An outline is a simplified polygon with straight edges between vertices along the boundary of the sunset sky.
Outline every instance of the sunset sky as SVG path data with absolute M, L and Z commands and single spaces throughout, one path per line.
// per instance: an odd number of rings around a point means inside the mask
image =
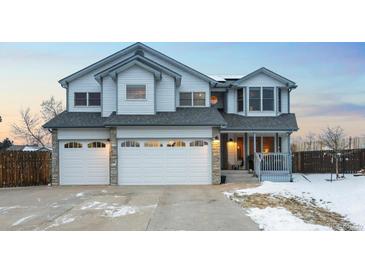
M 306 135 L 309 131 L 317 133 L 324 127 L 328 126 L 340 125 L 345 129 L 347 135 L 358 136 L 365 136 L 365 43 L 145 43 L 148 45 L 206 74 L 240 74 L 244 75 L 264 66 L 298 83 L 298 88 L 293 91 L 291 99 L 292 106 L 291 111 L 296 113 L 300 129 L 296 135 Z M 6 137 L 15 139 L 10 130 L 10 125 L 19 119 L 19 111 L 23 108 L 30 107 L 34 113 L 39 112 L 41 101 L 52 96 L 65 101 L 65 90 L 58 85 L 58 80 L 127 46 L 132 43 L 0 43 L 0 111 L 3 121 L 0 125 L 0 141 Z

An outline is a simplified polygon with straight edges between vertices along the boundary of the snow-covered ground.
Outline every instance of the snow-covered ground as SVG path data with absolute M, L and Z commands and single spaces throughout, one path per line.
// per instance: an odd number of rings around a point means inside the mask
M 246 194 L 263 193 L 276 194 L 288 197 L 298 196 L 307 201 L 312 201 L 321 206 L 345 216 L 352 223 L 359 226 L 365 230 L 365 177 L 355 177 L 349 173 L 344 180 L 330 182 L 326 180 L 330 178 L 330 174 L 319 174 L 305 175 L 306 179 L 300 174 L 294 174 L 294 183 L 265 182 L 260 186 L 256 188 L 238 190 L 237 192 Z M 317 225 L 314 227 L 310 224 L 305 223 L 300 219 L 291 214 L 290 212 L 282 208 L 271 208 L 259 209 L 255 208 L 248 210 L 248 214 L 265 230 L 326 230 L 330 228 Z

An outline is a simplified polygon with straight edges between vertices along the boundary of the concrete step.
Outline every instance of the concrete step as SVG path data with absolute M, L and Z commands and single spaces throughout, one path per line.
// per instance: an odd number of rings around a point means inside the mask
M 226 176 L 226 183 L 259 183 L 259 181 L 257 177 L 253 176 L 254 175 L 247 172 L 249 171 L 243 170 L 222 170 L 221 172 L 222 176 Z

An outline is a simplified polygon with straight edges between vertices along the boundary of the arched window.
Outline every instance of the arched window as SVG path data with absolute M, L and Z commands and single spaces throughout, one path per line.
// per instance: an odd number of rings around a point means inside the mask
M 68 142 L 70 143 L 66 143 L 64 146 L 64 148 L 82 148 L 82 144 L 77 142 Z
M 150 140 L 145 142 L 144 143 L 144 147 L 161 147 L 163 146 L 159 141 L 155 140 Z
M 167 143 L 167 147 L 183 147 L 187 146 L 184 144 L 186 143 L 180 140 L 171 140 Z
M 93 142 L 88 144 L 88 148 L 105 148 L 106 146 L 106 144 L 102 142 Z
M 190 147 L 198 147 L 207 146 L 208 144 L 209 143 L 203 140 L 193 140 L 195 141 L 190 142 Z
M 132 141 L 125 141 L 121 143 L 121 147 L 140 147 L 140 143 L 136 141 L 130 140 Z

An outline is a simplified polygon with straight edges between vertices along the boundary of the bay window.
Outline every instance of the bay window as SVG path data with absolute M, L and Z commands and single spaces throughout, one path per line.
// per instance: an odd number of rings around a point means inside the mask
M 261 88 L 259 87 L 250 87 L 249 90 L 249 110 L 252 111 L 261 111 Z
M 274 111 L 274 88 L 272 87 L 263 87 L 263 111 Z

